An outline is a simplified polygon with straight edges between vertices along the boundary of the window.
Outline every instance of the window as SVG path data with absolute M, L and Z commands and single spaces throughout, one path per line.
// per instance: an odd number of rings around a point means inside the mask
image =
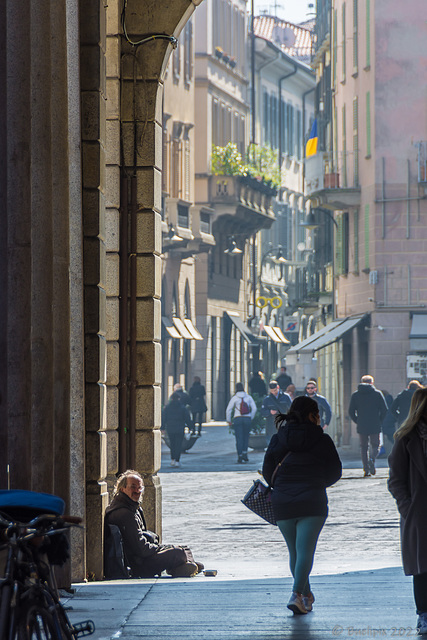
M 354 214 L 354 248 L 353 267 L 353 271 L 358 274 L 359 270 L 359 211 L 355 209 Z
M 366 155 L 368 158 L 371 157 L 371 118 L 370 95 L 369 90 L 366 94 Z
M 295 147 L 295 153 L 294 155 L 299 159 L 301 159 L 302 155 L 302 146 L 301 142 L 302 128 L 302 115 L 300 110 L 299 109 L 296 113 L 297 117 L 296 136 Z
M 343 105 L 342 110 L 342 185 L 344 188 L 347 187 L 347 149 L 346 126 L 346 105 Z
M 212 144 L 219 147 L 219 125 L 218 121 L 219 115 L 218 101 L 214 98 L 212 101 Z
M 338 20 L 337 15 L 337 11 L 335 8 L 333 11 L 333 69 L 333 86 L 335 87 L 337 79 L 337 24 Z
M 349 237 L 348 230 L 349 232 L 348 223 L 348 212 L 337 214 L 337 221 L 338 227 L 336 233 L 335 259 L 336 269 L 336 275 L 344 275 L 348 273 L 348 243 Z
M 358 97 L 356 96 L 353 100 L 353 154 L 354 158 L 353 165 L 353 175 L 354 181 L 353 186 L 358 186 L 359 182 L 359 164 L 358 125 Z
M 369 271 L 369 234 L 370 212 L 370 208 L 369 204 L 365 204 L 364 229 L 365 251 L 365 269 Z
M 187 23 L 185 27 L 184 38 L 184 80 L 187 86 L 192 81 L 193 75 L 193 29 L 192 20 L 190 19 Z
M 183 228 L 189 228 L 189 207 L 186 205 L 180 203 L 179 202 L 177 206 L 178 216 L 178 226 L 182 227 Z
M 353 75 L 357 75 L 358 71 L 358 0 L 353 0 Z
M 201 211 L 200 214 L 200 231 L 204 233 L 210 234 L 211 232 L 211 217 L 209 213 Z
M 342 82 L 345 83 L 346 79 L 346 22 L 345 24 L 346 18 L 346 5 L 347 4 L 343 3 L 342 8 Z
M 292 105 L 288 104 L 287 111 L 287 126 L 286 124 L 287 131 L 287 151 L 288 155 L 292 156 L 294 148 L 294 109 Z
M 366 67 L 364 68 L 369 69 L 370 67 L 371 62 L 370 57 L 370 40 L 371 36 L 370 21 L 370 0 L 366 0 Z
M 173 77 L 176 83 L 179 79 L 181 70 L 181 46 L 179 40 L 176 48 L 173 53 Z

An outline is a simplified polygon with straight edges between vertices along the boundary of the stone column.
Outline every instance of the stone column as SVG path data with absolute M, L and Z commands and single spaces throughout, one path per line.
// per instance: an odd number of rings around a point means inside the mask
M 106 11 L 103 0 L 80 0 L 80 31 L 82 130 L 82 151 L 83 243 L 84 310 L 85 322 L 85 364 L 86 480 L 86 519 L 87 571 L 98 577 L 102 576 L 103 515 L 107 505 L 106 464 L 106 384 L 107 366 L 106 343 L 106 301 L 105 282 L 106 278 L 105 247 L 105 139 L 106 105 L 105 80 Z

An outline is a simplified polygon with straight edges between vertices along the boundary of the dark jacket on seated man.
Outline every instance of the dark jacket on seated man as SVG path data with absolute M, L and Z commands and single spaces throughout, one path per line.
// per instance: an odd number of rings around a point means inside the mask
M 119 527 L 122 538 L 123 548 L 126 563 L 131 569 L 132 577 L 140 577 L 145 578 L 159 575 L 164 571 L 175 577 L 191 577 L 203 569 L 203 565 L 195 562 L 191 552 L 187 547 L 159 544 L 159 539 L 156 533 L 148 531 L 140 501 L 143 491 L 143 485 L 142 480 L 138 473 L 128 471 L 119 478 L 114 497 L 105 514 L 105 525 L 115 525 Z

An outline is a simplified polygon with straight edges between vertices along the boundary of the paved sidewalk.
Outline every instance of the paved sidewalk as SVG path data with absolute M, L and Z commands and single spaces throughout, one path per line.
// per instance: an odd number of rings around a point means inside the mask
M 198 577 L 191 579 L 167 579 L 107 582 L 76 585 L 76 594 L 69 602 L 73 607 L 70 616 L 73 622 L 92 617 L 97 627 L 93 639 L 144 638 L 155 640 L 183 640 L 187 638 L 205 638 L 209 640 L 238 640 L 245 638 L 256 640 L 279 639 L 305 640 L 362 637 L 406 637 L 416 635 L 416 624 L 410 579 L 403 577 L 400 567 L 372 571 L 313 577 L 312 587 L 316 597 L 313 612 L 304 616 L 295 616 L 286 608 L 291 586 L 291 579 L 261 579 L 254 575 L 252 579 L 223 579 L 219 573 L 216 578 Z
M 219 572 L 216 577 L 198 576 L 192 579 L 161 579 L 87 583 L 75 585 L 76 593 L 68 602 L 72 621 L 77 622 L 87 618 L 94 619 L 97 629 L 92 639 L 147 638 L 154 640 L 205 638 L 209 640 L 236 640 L 244 638 L 259 640 L 304 640 L 364 637 L 402 638 L 415 635 L 416 617 L 412 594 L 412 579 L 404 576 L 400 565 L 399 522 L 395 504 L 387 489 L 387 460 L 379 459 L 377 476 L 363 479 L 360 460 L 342 451 L 344 477 L 328 491 L 330 514 L 319 540 L 311 581 L 316 600 L 313 612 L 305 616 L 294 616 L 286 607 L 292 586 L 285 544 L 278 529 L 265 523 L 241 505 L 240 500 L 261 468 L 264 452 L 249 453 L 250 462 L 246 465 L 236 465 L 235 441 L 225 424 L 217 423 L 204 427 L 202 436 L 188 454 L 182 456 L 182 468 L 169 468 L 169 450 L 163 445 L 160 476 L 163 490 L 163 539 L 165 543 L 185 543 L 191 547 L 197 559 Z

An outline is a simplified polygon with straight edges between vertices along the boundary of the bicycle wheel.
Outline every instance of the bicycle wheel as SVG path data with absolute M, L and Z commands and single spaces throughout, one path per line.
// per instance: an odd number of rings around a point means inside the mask
M 63 640 L 62 635 L 58 635 L 57 629 L 54 621 L 50 613 L 38 605 L 31 604 L 24 610 L 19 612 L 19 620 L 15 637 L 18 640 Z

